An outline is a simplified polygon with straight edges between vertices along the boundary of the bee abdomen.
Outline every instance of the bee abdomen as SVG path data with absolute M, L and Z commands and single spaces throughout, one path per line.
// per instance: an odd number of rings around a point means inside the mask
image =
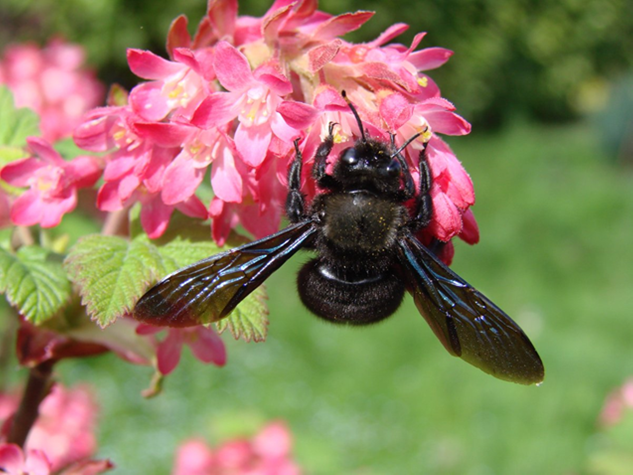
M 389 271 L 368 277 L 355 276 L 358 278 L 349 280 L 338 278 L 320 259 L 314 259 L 303 266 L 298 276 L 298 288 L 300 296 L 305 306 L 316 315 L 330 322 L 354 325 L 365 325 L 380 321 L 393 314 L 401 304 L 405 289 L 404 284 Z

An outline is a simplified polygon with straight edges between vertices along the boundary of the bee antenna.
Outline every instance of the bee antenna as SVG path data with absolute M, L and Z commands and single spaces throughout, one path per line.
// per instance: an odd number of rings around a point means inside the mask
M 412 142 L 422 134 L 421 132 L 418 132 L 407 140 L 407 141 L 390 156 L 390 158 L 393 158 L 400 153 Z
M 347 103 L 351 110 L 358 124 L 363 142 L 366 142 L 366 139 L 362 122 L 360 117 L 356 109 L 347 96 L 346 91 L 344 90 L 340 92 L 342 96 Z

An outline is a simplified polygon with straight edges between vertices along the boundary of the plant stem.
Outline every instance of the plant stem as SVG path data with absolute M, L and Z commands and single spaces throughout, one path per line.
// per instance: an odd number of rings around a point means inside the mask
M 29 433 L 39 414 L 39 405 L 48 393 L 51 385 L 50 380 L 54 363 L 53 361 L 48 361 L 40 364 L 30 370 L 28 380 L 18 409 L 14 416 L 7 440 L 8 443 L 13 443 L 23 448 L 24 444 Z
M 12 238 L 12 243 L 14 248 L 18 248 L 22 246 L 30 246 L 35 244 L 33 237 L 29 228 L 24 226 L 16 226 L 13 233 Z
M 106 219 L 102 228 L 102 235 L 118 235 L 122 234 L 125 230 L 124 228 L 127 223 L 128 209 L 124 208 L 124 209 L 112 212 L 107 215 Z

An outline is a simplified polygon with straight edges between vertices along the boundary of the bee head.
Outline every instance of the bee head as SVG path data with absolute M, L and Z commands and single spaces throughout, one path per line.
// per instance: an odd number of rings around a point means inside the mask
M 367 137 L 360 117 L 356 109 L 343 91 L 342 95 L 348 104 L 357 122 L 361 137 L 355 142 L 354 146 L 344 149 L 341 153 L 334 169 L 334 175 L 336 179 L 350 189 L 354 189 L 384 192 L 397 191 L 400 187 L 402 171 L 402 167 L 397 156 L 402 149 L 394 151 L 392 146 L 384 140 Z

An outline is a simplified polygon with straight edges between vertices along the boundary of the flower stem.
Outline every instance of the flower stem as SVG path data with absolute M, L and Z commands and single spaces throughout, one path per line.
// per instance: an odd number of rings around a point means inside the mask
M 14 416 L 7 440 L 8 443 L 13 443 L 23 448 L 24 444 L 29 433 L 39 414 L 39 405 L 48 393 L 51 386 L 50 380 L 54 363 L 53 361 L 48 361 L 38 365 L 30 370 L 28 380 L 18 409 Z
M 102 235 L 119 235 L 125 232 L 125 226 L 127 223 L 128 211 L 125 207 L 124 209 L 112 212 L 107 215 L 106 219 L 102 228 Z
M 12 242 L 14 249 L 22 246 L 31 246 L 35 244 L 33 237 L 29 228 L 24 226 L 15 226 L 12 238 Z

